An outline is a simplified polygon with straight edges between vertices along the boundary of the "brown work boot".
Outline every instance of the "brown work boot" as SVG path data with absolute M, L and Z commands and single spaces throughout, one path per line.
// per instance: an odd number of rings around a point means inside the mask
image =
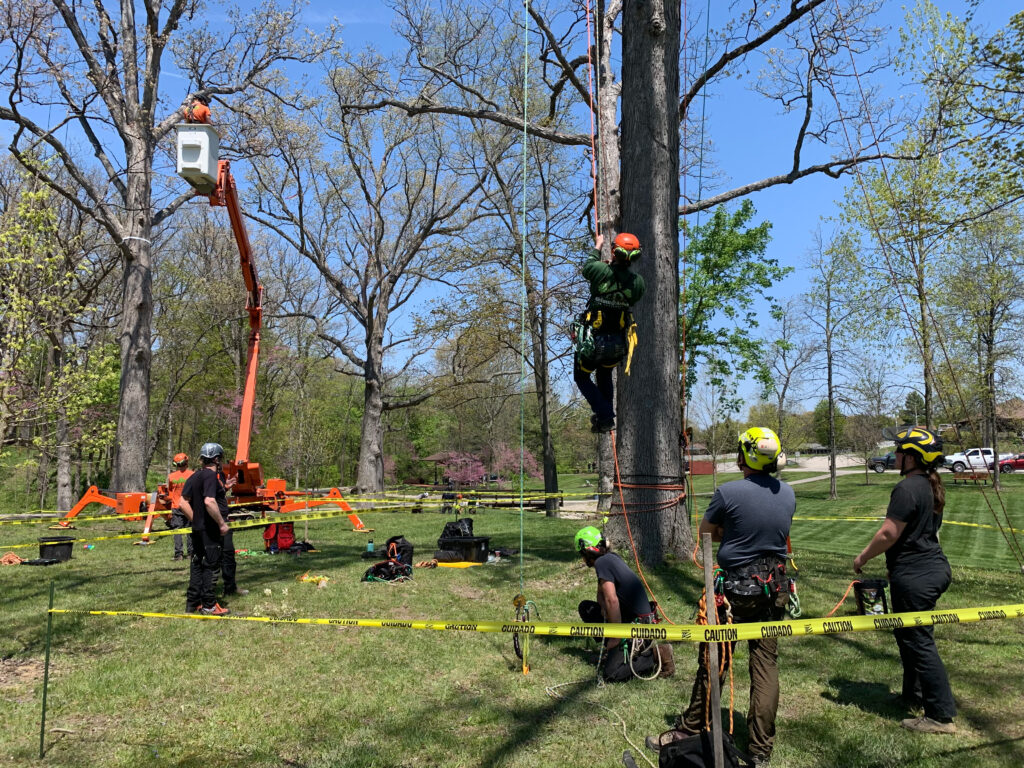
M 953 722 L 941 722 L 926 716 L 905 719 L 901 722 L 901 726 L 909 730 L 925 733 L 944 734 L 956 734 L 956 728 Z
M 673 676 L 675 671 L 674 656 L 673 647 L 667 643 L 663 643 L 657 646 L 657 651 L 661 660 L 661 667 L 658 678 L 667 678 Z

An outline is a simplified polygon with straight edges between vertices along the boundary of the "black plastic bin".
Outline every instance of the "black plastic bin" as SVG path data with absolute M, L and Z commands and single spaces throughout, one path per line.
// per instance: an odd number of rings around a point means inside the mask
M 71 559 L 72 555 L 74 538 L 66 536 L 55 536 L 51 537 L 43 537 L 39 538 L 40 548 L 39 554 L 40 558 L 51 558 L 63 562 Z
M 443 537 L 438 539 L 438 549 L 443 550 L 455 551 L 461 553 L 464 561 L 486 563 L 489 550 L 489 537 Z

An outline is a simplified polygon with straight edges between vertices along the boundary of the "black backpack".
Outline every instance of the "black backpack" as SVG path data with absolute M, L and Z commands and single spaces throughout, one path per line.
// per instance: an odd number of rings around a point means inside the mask
M 714 751 L 710 731 L 706 730 L 698 734 L 674 741 L 661 747 L 658 762 L 659 768 L 714 768 Z M 723 732 L 723 745 L 724 765 L 728 768 L 752 768 L 753 764 L 752 759 L 736 747 L 730 734 Z
M 440 539 L 458 538 L 469 538 L 473 537 L 473 520 L 470 518 L 462 518 L 455 521 L 445 523 Z
M 385 545 L 385 553 L 388 558 L 410 566 L 413 564 L 413 555 L 414 549 L 412 544 L 401 535 L 389 538 Z

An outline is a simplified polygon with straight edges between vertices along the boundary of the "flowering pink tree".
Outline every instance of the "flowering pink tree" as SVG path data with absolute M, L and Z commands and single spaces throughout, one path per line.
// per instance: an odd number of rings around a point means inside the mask
M 520 453 L 518 449 L 510 448 L 507 444 L 500 442 L 495 446 L 491 464 L 492 473 L 502 476 L 517 476 L 520 471 Z M 541 477 L 541 470 L 534 456 L 528 450 L 522 453 L 522 469 L 527 476 L 535 478 Z
M 485 475 L 485 468 L 481 460 L 473 454 L 453 452 L 445 460 L 440 463 L 445 475 L 452 481 L 461 485 L 474 484 L 480 482 Z

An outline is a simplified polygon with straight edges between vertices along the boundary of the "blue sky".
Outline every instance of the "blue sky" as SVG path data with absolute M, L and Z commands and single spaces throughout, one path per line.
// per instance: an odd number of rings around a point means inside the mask
M 738 82 L 718 88 L 719 93 L 707 101 L 708 132 L 716 147 L 715 164 L 732 182 L 719 182 L 719 188 L 783 172 L 788 168 L 792 150 L 792 128 L 799 115 L 780 116 L 777 105 L 746 91 L 743 83 Z M 777 297 L 786 298 L 800 293 L 807 289 L 807 277 L 804 268 L 813 234 L 821 218 L 835 215 L 849 178 L 839 181 L 820 175 L 752 194 L 750 198 L 758 212 L 758 221 L 772 221 L 772 239 L 768 254 L 782 264 L 795 267 L 795 271 L 776 291 Z M 370 42 L 385 51 L 397 43 L 391 31 L 391 12 L 384 4 L 367 3 L 355 9 L 341 9 L 337 11 L 346 45 L 356 49 Z M 1020 4 L 1007 0 L 983 0 L 975 12 L 976 20 L 991 29 L 1002 26 Z M 887 1 L 877 19 L 890 28 L 889 42 L 894 48 L 898 43 L 897 31 L 904 20 L 906 4 Z M 963 16 L 967 7 L 965 0 L 938 0 L 936 4 L 940 10 Z M 334 4 L 313 2 L 309 10 L 310 21 L 315 24 L 327 20 L 327 9 Z M 894 76 L 883 82 L 889 96 L 896 98 L 908 94 Z M 728 3 L 714 2 L 712 15 L 728 12 Z M 691 39 L 690 44 L 700 45 L 701 41 Z

